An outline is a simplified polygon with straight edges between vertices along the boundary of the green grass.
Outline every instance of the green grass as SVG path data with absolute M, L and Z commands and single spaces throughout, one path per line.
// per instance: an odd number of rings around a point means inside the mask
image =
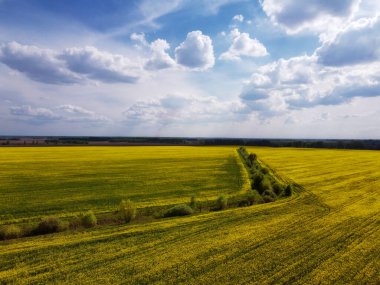
M 157 220 L 149 223 L 100 227 L 83 231 L 62 233 L 0 242 L 0 281 L 12 284 L 44 284 L 48 283 L 69 284 L 380 284 L 380 152 L 372 151 L 319 150 L 254 148 L 260 159 L 284 178 L 298 183 L 305 188 L 288 199 L 282 199 L 272 203 L 184 217 Z M 167 157 L 171 153 L 168 148 Z
M 115 210 L 122 199 L 128 198 L 135 202 L 137 207 L 141 207 L 189 202 L 191 196 L 195 195 L 200 199 L 211 199 L 221 194 L 234 193 L 240 191 L 242 184 L 241 168 L 234 148 L 218 147 L 69 147 L 39 148 L 28 147 L 24 148 L 0 148 L 0 220 L 4 221 L 9 220 L 11 214 L 15 218 L 29 218 L 34 216 L 63 215 L 92 209 L 96 212 Z

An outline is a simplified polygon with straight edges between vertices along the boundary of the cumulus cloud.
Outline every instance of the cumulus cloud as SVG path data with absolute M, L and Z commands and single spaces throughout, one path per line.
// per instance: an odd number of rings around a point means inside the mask
M 311 0 L 307 1 L 299 0 L 285 0 L 281 1 L 277 0 L 262 0 L 261 4 L 264 11 L 274 24 L 281 26 L 289 33 L 296 33 L 305 30 L 311 30 L 320 32 L 327 28 L 333 27 L 326 24 L 331 23 L 339 23 L 350 17 L 353 14 L 360 3 L 360 0 L 335 1 L 325 0 Z
M 240 33 L 238 29 L 234 28 L 230 34 L 232 38 L 232 43 L 229 49 L 225 52 L 221 54 L 220 59 L 225 60 L 239 60 L 242 56 L 251 57 L 260 57 L 268 55 L 268 53 L 265 47 L 261 42 L 256 39 L 251 39 L 249 33 Z
M 119 82 L 126 83 L 135 83 L 139 78 L 140 67 L 136 64 L 132 63 L 129 59 L 121 55 L 100 51 L 97 48 L 89 46 L 90 47 L 78 48 L 69 48 L 64 50 L 59 56 L 59 58 L 65 61 L 69 69 L 76 73 L 83 74 L 93 79 L 108 83 L 115 83 Z
M 316 53 L 318 56 L 318 62 L 324 65 L 333 66 L 340 66 L 365 63 L 369 62 L 378 61 L 380 58 L 380 16 L 369 19 L 367 18 L 356 21 L 352 23 L 345 29 L 338 34 L 334 40 L 324 43 L 321 48 L 317 49 Z
M 32 124 L 41 124 L 50 123 L 56 121 L 61 121 L 77 123 L 82 123 L 86 122 L 91 123 L 103 123 L 110 122 L 110 119 L 102 115 L 98 114 L 94 112 L 78 106 L 67 104 L 69 105 L 62 105 L 52 108 L 40 107 L 36 107 L 28 105 L 14 106 L 10 107 L 10 112 L 13 116 L 19 120 L 25 121 Z
M 73 48 L 68 48 L 61 52 L 40 48 L 35 46 L 23 45 L 15 42 L 0 44 L 0 61 L 9 67 L 22 73 L 31 79 L 37 81 L 50 84 L 67 84 L 80 83 L 87 79 L 91 79 L 107 83 L 114 83 L 118 82 L 127 83 L 135 83 L 141 75 L 141 66 L 137 63 L 132 63 L 129 59 L 124 56 L 100 51 L 95 47 Z
M 232 18 L 234 21 L 240 22 L 243 22 L 244 20 L 244 16 L 240 14 L 236 15 Z
M 148 61 L 146 62 L 145 67 L 149 70 L 155 70 L 164 69 L 168 68 L 173 67 L 177 64 L 175 62 L 166 51 L 170 49 L 170 46 L 167 41 L 160 39 L 156 40 L 150 44 L 150 48 L 152 53 L 152 55 Z
M 210 68 L 214 66 L 215 60 L 213 47 L 211 38 L 207 35 L 203 35 L 201 31 L 193 31 L 188 33 L 185 41 L 180 44 L 175 50 L 175 54 L 176 62 L 181 65 L 191 69 L 200 70 L 205 70 Z
M 66 121 L 71 122 L 81 122 L 100 123 L 104 123 L 112 121 L 107 117 L 103 115 L 97 113 L 93 111 L 91 111 L 79 106 L 68 104 L 65 105 L 61 105 L 55 108 L 56 110 L 61 111 L 63 115 L 62 116 Z
M 170 94 L 154 100 L 138 101 L 127 109 L 124 113 L 126 120 L 135 124 L 149 124 L 164 125 L 174 123 L 196 123 L 232 120 L 240 113 L 240 109 L 243 106 L 237 101 L 228 101 L 224 102 L 219 100 L 215 97 L 202 97 L 178 95 Z
M 62 118 L 57 114 L 56 114 L 51 110 L 47 108 L 35 107 L 33 107 L 29 105 L 23 105 L 21 106 L 14 106 L 10 107 L 10 113 L 20 119 L 28 121 L 32 123 L 41 123 L 59 120 Z
M 376 62 L 369 64 L 352 67 L 337 68 L 325 67 L 319 64 L 317 56 L 304 56 L 287 59 L 287 60 L 281 59 L 273 63 L 260 67 L 257 73 L 253 74 L 251 79 L 244 87 L 240 95 L 241 100 L 251 110 L 260 112 L 265 115 L 281 114 L 292 109 L 296 109 L 309 108 L 320 105 L 337 105 L 349 102 L 354 98 L 363 97 L 371 97 L 380 96 L 380 77 L 378 76 L 380 69 L 380 65 Z
M 149 45 L 145 37 L 145 34 L 143 33 L 137 34 L 139 33 L 132 33 L 130 37 L 131 40 L 138 42 L 138 43 L 144 45 L 142 46 L 147 46 Z
M 50 84 L 68 84 L 77 83 L 82 80 L 81 76 L 69 70 L 66 66 L 64 61 L 58 58 L 58 53 L 49 49 L 45 49 L 34 46 L 26 45 L 22 45 L 16 42 L 12 42 L 8 43 L 0 44 L 0 62 L 6 65 L 10 68 L 18 71 L 24 74 L 31 79 L 37 81 Z

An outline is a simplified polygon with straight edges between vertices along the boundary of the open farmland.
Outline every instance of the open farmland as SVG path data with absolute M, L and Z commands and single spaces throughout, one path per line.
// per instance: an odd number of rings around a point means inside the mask
M 290 198 L 271 203 L 179 218 L 163 219 L 141 224 L 100 227 L 89 230 L 18 239 L 0 243 L 0 281 L 21 284 L 25 283 L 108 284 L 122 283 L 133 284 L 284 284 L 380 284 L 380 152 L 369 151 L 251 148 L 259 158 L 285 179 L 291 180 L 301 185 L 303 190 Z M 219 192 L 240 191 L 235 181 L 241 181 L 236 163 L 227 163 L 234 158 L 234 148 L 168 148 L 142 147 L 130 164 L 130 169 L 139 168 L 139 155 L 147 158 L 143 170 L 153 167 L 149 175 L 141 175 L 142 182 L 159 184 L 161 178 L 178 183 L 190 175 L 189 181 L 199 181 L 200 185 L 214 185 L 207 190 L 210 196 L 216 196 Z M 109 191 L 118 191 L 109 185 L 121 187 L 121 182 L 113 184 L 110 171 L 121 167 L 118 160 L 108 163 L 107 167 L 100 168 L 102 153 L 87 156 L 97 160 L 90 167 L 96 167 L 99 178 L 108 173 L 108 179 L 98 180 L 104 187 L 92 185 L 85 191 L 88 201 L 94 201 Z M 193 191 L 197 193 L 199 185 L 195 183 L 183 193 L 168 193 L 164 190 L 159 194 L 134 194 L 139 203 L 178 199 L 178 195 L 190 196 Z M 31 158 L 40 156 L 27 153 L 41 150 L 32 148 L 24 154 L 16 153 L 8 156 L 13 163 L 13 172 L 18 167 L 23 174 L 22 162 L 26 160 L 39 169 L 44 167 L 52 172 L 54 167 L 40 166 Z M 45 154 L 53 164 L 60 161 L 53 157 L 59 154 L 63 161 L 68 158 L 79 161 L 89 147 L 72 158 L 67 154 L 72 149 L 64 148 L 48 148 Z M 28 176 L 26 172 L 19 177 L 15 176 L 4 185 L 36 185 L 42 178 L 28 181 Z M 164 162 L 152 158 L 159 153 L 169 161 L 166 165 L 176 169 L 169 173 L 154 165 Z M 56 185 L 50 189 L 44 189 L 46 197 L 39 203 L 50 202 L 49 192 L 62 190 Z M 2 191 L 2 207 L 11 194 L 20 199 L 13 193 Z M 68 211 L 76 209 L 75 200 L 80 205 L 81 199 L 72 199 L 72 208 L 64 208 Z M 185 171 L 179 162 L 186 163 L 186 158 L 191 161 Z M 4 180 L 4 171 L 10 171 L 11 163 L 1 171 Z M 121 148 L 110 148 L 110 152 L 121 152 Z M 234 173 L 231 178 L 223 177 L 228 173 Z M 202 168 L 202 163 L 209 166 Z
M 138 207 L 155 206 L 178 203 L 188 201 L 193 194 L 202 199 L 211 199 L 222 193 L 226 194 L 239 192 L 242 188 L 241 165 L 234 147 L 72 147 L 35 148 L 0 148 L 0 217 L 3 222 L 12 218 L 30 218 L 34 216 L 44 216 L 53 214 L 64 215 L 91 209 L 97 212 L 114 210 L 122 199 L 129 198 L 136 202 Z

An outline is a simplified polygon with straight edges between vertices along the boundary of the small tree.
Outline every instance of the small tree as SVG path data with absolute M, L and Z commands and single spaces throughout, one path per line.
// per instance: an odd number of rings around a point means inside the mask
M 223 210 L 227 208 L 228 204 L 228 198 L 226 196 L 222 195 L 218 197 L 216 201 L 216 206 L 217 210 Z
M 81 220 L 83 226 L 87 228 L 89 228 L 93 227 L 97 225 L 97 219 L 93 211 L 88 211 L 88 212 L 82 215 Z
M 285 191 L 285 195 L 286 197 L 290 197 L 291 196 L 293 192 L 292 185 L 289 184 L 286 188 Z
M 259 189 L 261 183 L 264 178 L 263 174 L 261 173 L 256 173 L 253 175 L 252 184 L 252 188 L 255 189 Z
M 137 209 L 136 208 L 136 207 L 132 201 L 128 199 L 129 200 L 122 200 L 119 206 L 119 213 L 122 219 L 127 223 L 128 223 L 133 220 L 136 216 Z
M 256 204 L 261 202 L 262 201 L 262 197 L 261 196 L 258 192 L 257 190 L 252 190 L 252 192 L 251 190 L 249 194 L 248 192 L 247 199 L 250 205 Z
M 21 236 L 22 235 L 22 231 L 21 230 L 18 226 L 14 225 L 7 225 L 9 226 L 4 226 L 1 228 L 0 229 L 0 239 L 4 239 L 4 240 L 17 238 Z
M 52 217 L 43 218 L 38 225 L 38 226 L 35 231 L 37 235 L 38 234 L 46 234 L 58 232 L 65 230 L 67 226 L 57 217 L 52 216 Z
M 163 215 L 163 217 L 167 217 L 184 216 L 193 214 L 193 211 L 191 207 L 187 205 L 181 204 L 182 205 L 177 205 L 167 210 Z
M 277 196 L 282 196 L 282 195 L 284 191 L 284 187 L 280 184 L 277 182 L 272 185 L 273 190 Z
M 190 200 L 190 206 L 193 210 L 196 209 L 197 205 L 196 196 L 192 196 Z

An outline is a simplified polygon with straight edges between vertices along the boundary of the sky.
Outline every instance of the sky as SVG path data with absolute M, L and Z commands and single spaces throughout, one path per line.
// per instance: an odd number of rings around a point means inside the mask
M 129 0 L 0 0 L 0 135 L 115 136 L 287 138 L 380 139 L 380 2 L 376 0 L 308 0 Z

